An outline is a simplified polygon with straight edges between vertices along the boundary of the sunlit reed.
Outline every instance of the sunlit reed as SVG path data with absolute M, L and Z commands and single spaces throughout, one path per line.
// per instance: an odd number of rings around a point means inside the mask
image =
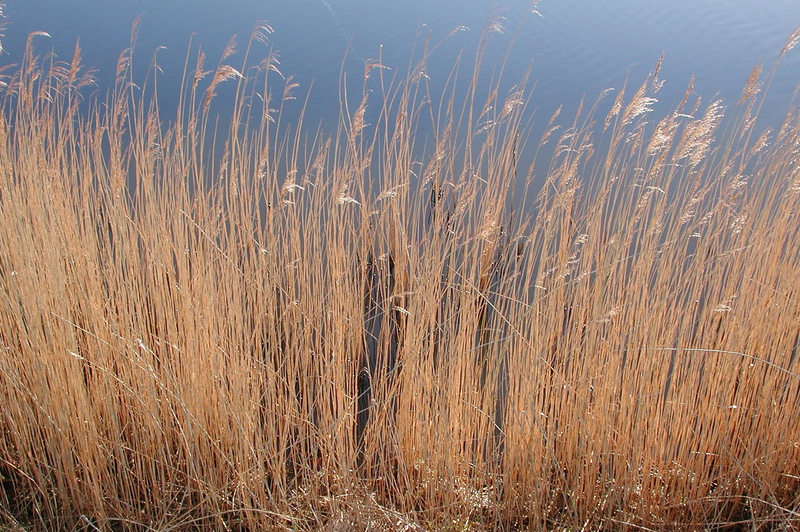
M 0 515 L 7 528 L 83 530 L 279 529 L 326 530 L 677 529 L 732 526 L 787 529 L 800 524 L 800 237 L 800 116 L 794 107 L 776 130 L 756 131 L 756 118 L 774 69 L 755 68 L 737 105 L 701 100 L 689 86 L 677 109 L 658 111 L 659 67 L 635 90 L 618 87 L 568 120 L 554 116 L 541 143 L 531 137 L 529 102 L 536 99 L 524 77 L 511 86 L 501 76 L 486 91 L 481 60 L 457 62 L 451 74 L 436 72 L 440 92 L 432 93 L 427 47 L 402 77 L 375 61 L 365 65 L 363 94 L 343 94 L 338 130 L 330 136 L 286 112 L 285 104 L 302 93 L 265 45 L 272 28 L 259 23 L 243 54 L 232 40 L 215 69 L 202 53 L 188 61 L 176 116 L 162 117 L 155 78 L 133 80 L 134 44 L 120 56 L 115 86 L 104 100 L 84 97 L 94 75 L 81 66 L 79 46 L 69 64 L 35 52 L 42 35 L 32 34 L 21 64 L 4 70 L 0 138 Z M 781 57 L 798 41 L 793 34 Z

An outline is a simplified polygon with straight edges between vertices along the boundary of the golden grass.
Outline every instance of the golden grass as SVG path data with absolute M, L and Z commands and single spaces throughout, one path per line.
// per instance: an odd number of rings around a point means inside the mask
M 81 69 L 79 49 L 69 65 L 35 56 L 32 36 L 22 64 L 6 77 L 0 124 L 0 320 L 0 513 L 6 526 L 42 529 L 288 529 L 644 529 L 726 527 L 780 528 L 800 524 L 800 237 L 800 112 L 793 107 L 779 130 L 754 132 L 762 80 L 760 66 L 747 82 L 742 100 L 723 123 L 723 102 L 703 105 L 690 89 L 677 109 L 652 123 L 658 68 L 628 100 L 621 89 L 603 117 L 604 100 L 579 115 L 545 146 L 532 146 L 525 109 L 530 96 L 524 79 L 503 98 L 498 81 L 487 102 L 479 100 L 480 55 L 466 97 L 456 97 L 457 65 L 440 96 L 430 92 L 425 60 L 409 69 L 406 79 L 388 79 L 379 62 L 367 64 L 363 77 L 377 79 L 382 91 L 343 108 L 338 133 L 329 137 L 287 120 L 281 110 L 295 85 L 279 77 L 273 56 L 262 60 L 258 70 L 229 64 L 234 42 L 213 72 L 205 72 L 203 54 L 185 79 L 178 115 L 168 122 L 160 115 L 153 79 L 137 93 L 130 75 L 134 45 L 120 57 L 115 88 L 105 101 L 82 102 L 80 87 L 91 81 Z M 215 131 L 215 91 L 236 79 L 229 130 Z M 550 146 L 554 154 L 545 177 L 520 168 L 518 155 Z M 260 25 L 249 42 L 264 42 L 270 27 Z M 433 130 L 433 140 L 423 147 L 419 128 Z

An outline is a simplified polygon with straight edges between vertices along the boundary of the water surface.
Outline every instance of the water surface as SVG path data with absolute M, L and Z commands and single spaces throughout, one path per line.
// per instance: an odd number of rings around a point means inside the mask
M 627 78 L 637 87 L 665 54 L 661 77 L 668 80 L 658 99 L 664 112 L 679 100 L 693 75 L 696 91 L 708 100 L 717 95 L 734 104 L 752 67 L 762 59 L 767 67 L 774 62 L 791 31 L 800 24 L 800 3 L 795 0 L 675 0 L 667 3 L 660 0 L 542 0 L 534 6 L 525 0 L 492 1 L 482 0 L 233 0 L 222 2 L 207 0 L 132 0 L 123 2 L 102 0 L 8 0 L 6 7 L 7 22 L 2 64 L 19 61 L 27 34 L 34 30 L 49 32 L 51 39 L 38 39 L 39 50 L 53 49 L 63 59 L 71 58 L 75 43 L 80 38 L 86 64 L 97 68 L 98 91 L 104 93 L 112 82 L 118 54 L 128 46 L 132 21 L 144 13 L 136 51 L 137 72 L 143 77 L 158 47 L 157 62 L 163 73 L 159 80 L 163 109 L 173 109 L 190 40 L 208 53 L 208 65 L 215 65 L 230 37 L 237 34 L 241 49 L 258 20 L 266 20 L 275 30 L 270 43 L 280 55 L 282 72 L 300 83 L 300 95 L 311 89 L 308 116 L 334 127 L 339 111 L 340 75 L 343 65 L 351 80 L 360 80 L 365 59 L 379 57 L 394 72 L 404 73 L 415 45 L 418 51 L 426 37 L 437 43 L 458 26 L 470 28 L 453 36 L 430 59 L 428 72 L 434 83 L 443 83 L 460 51 L 472 58 L 487 20 L 500 14 L 506 33 L 493 35 L 485 59 L 488 71 L 502 61 L 511 46 L 505 77 L 511 83 L 530 67 L 536 86 L 531 103 L 541 124 L 563 103 L 565 117 L 574 112 L 582 96 L 593 99 L 607 87 L 621 87 Z M 785 114 L 800 76 L 800 47 L 787 55 L 773 84 L 763 116 L 764 123 L 777 124 Z M 266 47 L 255 53 L 266 56 Z

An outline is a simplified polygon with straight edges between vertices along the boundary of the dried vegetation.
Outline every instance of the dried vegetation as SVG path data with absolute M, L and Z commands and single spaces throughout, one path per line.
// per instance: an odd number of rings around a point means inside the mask
M 758 65 L 737 104 L 723 121 L 724 102 L 701 103 L 690 87 L 677 109 L 654 122 L 658 68 L 628 100 L 623 90 L 583 111 L 563 128 L 555 116 L 543 143 L 531 142 L 525 109 L 530 96 L 524 79 L 510 91 L 490 90 L 488 102 L 479 100 L 480 59 L 463 98 L 452 76 L 439 96 L 431 93 L 425 57 L 400 80 L 375 61 L 363 73 L 382 87 L 343 107 L 338 132 L 329 138 L 285 117 L 282 107 L 298 87 L 281 77 L 274 57 L 234 67 L 234 42 L 213 72 L 203 71 L 204 55 L 187 71 L 177 117 L 162 118 L 152 83 L 136 86 L 132 78 L 133 45 L 120 56 L 116 85 L 104 101 L 83 101 L 81 87 L 92 80 L 80 64 L 80 49 L 70 64 L 35 55 L 33 34 L 21 65 L 4 71 L 0 131 L 0 514 L 6 527 L 84 530 L 302 529 L 481 530 L 538 529 L 791 528 L 800 522 L 800 112 L 792 107 L 780 128 L 760 134 L 754 130 L 764 78 Z M 540 150 L 554 153 L 545 176 L 520 168 L 519 155 Z M 232 105 L 219 110 L 215 91 L 236 86 Z M 271 28 L 260 24 L 249 42 L 265 42 Z M 216 111 L 231 118 L 223 133 L 213 126 Z M 433 131 L 426 146 L 416 132 Z

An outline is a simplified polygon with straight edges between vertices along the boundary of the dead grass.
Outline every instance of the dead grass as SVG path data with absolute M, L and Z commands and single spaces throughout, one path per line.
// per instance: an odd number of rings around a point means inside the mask
M 659 121 L 651 119 L 660 83 L 657 69 L 628 100 L 620 89 L 614 102 L 599 100 L 552 136 L 553 156 L 546 177 L 520 167 L 518 154 L 539 150 L 530 139 L 525 78 L 504 96 L 498 81 L 486 102 L 478 100 L 479 60 L 465 97 L 455 97 L 458 64 L 441 94 L 431 94 L 425 58 L 402 78 L 391 78 L 378 62 L 367 64 L 363 77 L 378 79 L 382 92 L 345 95 L 339 130 L 331 138 L 285 118 L 281 108 L 296 88 L 268 54 L 255 75 L 247 63 L 233 67 L 234 41 L 213 73 L 204 71 L 204 55 L 186 74 L 178 115 L 161 117 L 152 80 L 136 92 L 132 79 L 133 45 L 120 56 L 116 86 L 105 101 L 82 102 L 80 87 L 90 82 L 77 53 L 70 64 L 36 56 L 32 34 L 23 62 L 5 75 L 0 131 L 0 416 L 0 515 L 6 526 L 29 529 L 140 530 L 246 529 L 417 530 L 792 528 L 800 523 L 800 237 L 800 112 L 792 107 L 780 129 L 762 134 L 754 131 L 763 78 L 758 66 L 728 119 L 723 101 L 703 104 L 690 88 L 680 106 Z M 214 94 L 221 85 L 236 83 L 233 106 L 217 110 Z M 217 111 L 230 117 L 231 127 L 222 133 L 212 126 Z M 271 28 L 260 24 L 249 42 L 264 42 Z M 435 132 L 426 147 L 415 134 L 422 126 Z

